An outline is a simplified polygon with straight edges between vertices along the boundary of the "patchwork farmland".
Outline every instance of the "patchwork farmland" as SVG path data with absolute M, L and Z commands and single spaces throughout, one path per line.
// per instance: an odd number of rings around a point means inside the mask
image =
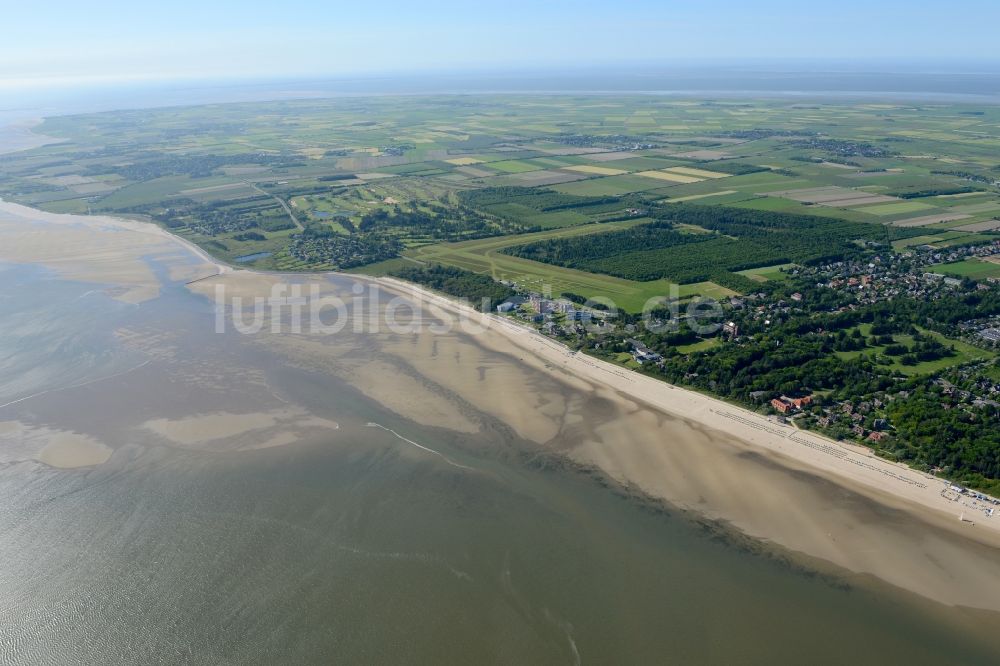
M 771 214 L 827 219 L 862 231 L 857 238 L 890 243 L 894 249 L 987 242 L 1000 227 L 1000 112 L 994 109 L 941 104 L 914 114 L 912 106 L 814 102 L 805 114 L 798 102 L 738 100 L 700 104 L 664 97 L 483 96 L 474 97 L 362 98 L 243 104 L 49 118 L 38 130 L 63 141 L 3 158 L 0 196 L 53 212 L 110 213 L 153 220 L 227 261 L 278 270 L 378 270 L 401 261 L 438 262 L 525 284 L 549 280 L 554 290 L 613 295 L 638 308 L 643 297 L 670 287 L 667 276 L 645 281 L 613 276 L 595 262 L 587 268 L 559 266 L 512 255 L 510 249 L 540 240 L 596 234 L 663 219 L 671 205 L 719 206 L 749 212 L 764 220 Z M 703 279 L 684 281 L 703 272 L 680 270 L 681 262 L 660 272 L 682 283 L 682 294 L 725 294 L 745 288 L 765 273 L 739 273 L 725 286 Z M 745 264 L 763 267 L 781 257 L 744 242 Z M 681 234 L 722 233 L 684 223 Z M 698 251 L 739 241 L 738 237 L 716 239 Z

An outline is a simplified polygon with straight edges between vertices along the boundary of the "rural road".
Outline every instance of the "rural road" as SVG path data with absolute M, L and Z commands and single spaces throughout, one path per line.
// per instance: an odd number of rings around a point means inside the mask
M 304 228 L 291 209 L 288 203 L 276 195 L 270 193 L 262 189 L 255 184 L 249 181 L 242 181 L 256 191 L 267 196 L 269 196 L 277 201 L 282 207 L 299 230 L 304 232 Z

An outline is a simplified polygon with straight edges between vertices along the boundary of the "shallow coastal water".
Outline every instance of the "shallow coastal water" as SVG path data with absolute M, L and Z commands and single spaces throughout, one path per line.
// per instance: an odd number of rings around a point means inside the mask
M 35 266 L 19 266 L 0 263 L 0 307 L 4 315 L 0 319 L 0 405 L 57 385 L 67 385 L 90 378 L 97 372 L 104 371 L 110 373 L 123 369 L 128 361 L 114 343 L 110 332 L 100 325 L 102 319 L 115 316 L 129 306 L 109 298 L 98 286 L 61 280 L 54 272 Z
M 538 411 L 576 412 L 577 394 L 566 386 L 557 394 L 542 371 L 487 348 L 461 333 L 426 344 L 422 336 L 344 332 L 323 341 L 217 332 L 214 305 L 172 278 L 169 265 L 146 259 L 161 285 L 157 296 L 136 304 L 115 299 L 119 292 L 29 264 L 0 266 L 0 390 L 0 456 L 0 663 L 291 663 L 393 661 L 451 663 L 843 663 L 994 663 L 1000 654 L 996 614 L 945 607 L 878 583 L 795 558 L 623 488 L 518 434 L 545 429 L 528 414 L 497 415 L 480 407 L 505 396 L 457 395 L 426 371 L 440 356 L 471 365 L 483 384 L 516 369 L 519 392 L 537 395 Z M 85 436 L 115 451 L 106 463 L 63 471 L 37 461 L 40 445 L 55 432 Z M 592 400 L 579 418 L 599 423 L 616 415 Z M 332 287 L 348 291 L 347 278 L 332 278 Z M 397 361 L 402 348 L 410 359 L 405 369 Z

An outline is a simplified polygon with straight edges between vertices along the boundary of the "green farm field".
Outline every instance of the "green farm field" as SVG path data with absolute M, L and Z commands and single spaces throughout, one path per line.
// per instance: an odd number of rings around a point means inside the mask
M 279 270 L 373 270 L 407 260 L 439 262 L 530 285 L 551 284 L 553 289 L 611 297 L 630 310 L 665 289 L 666 281 L 639 282 L 544 264 L 500 253 L 500 249 L 526 244 L 546 233 L 591 233 L 666 214 L 664 201 L 827 218 L 847 223 L 892 224 L 901 231 L 864 233 L 863 237 L 890 240 L 897 251 L 923 244 L 941 248 L 989 239 L 1000 204 L 995 146 L 1000 145 L 1000 112 L 996 108 L 947 105 L 878 104 L 816 101 L 805 114 L 796 101 L 730 100 L 703 104 L 657 96 L 478 95 L 351 98 L 227 104 L 46 118 L 37 130 L 62 141 L 5 157 L 0 175 L 0 197 L 55 212 L 118 214 L 154 221 L 224 259 L 261 254 L 250 266 Z M 733 292 L 709 282 L 681 285 L 682 294 L 724 295 Z M 781 280 L 782 272 L 756 268 L 742 273 L 753 280 Z M 685 233 L 705 232 L 688 225 Z
M 942 264 L 934 267 L 933 272 L 958 277 L 968 277 L 973 279 L 996 278 L 1000 278 L 1000 264 L 973 258 L 962 261 L 946 264 Z

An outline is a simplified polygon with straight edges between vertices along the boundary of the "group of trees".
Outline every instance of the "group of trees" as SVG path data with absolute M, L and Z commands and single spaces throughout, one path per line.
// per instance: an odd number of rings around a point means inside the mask
M 771 170 L 771 168 L 748 163 L 729 160 L 719 160 L 712 162 L 708 168 L 712 171 L 726 173 L 732 175 L 745 175 L 753 173 L 757 173 Z
M 887 414 L 894 426 L 897 435 L 894 439 L 897 457 L 932 467 L 939 467 L 951 476 L 971 486 L 996 489 L 1000 486 L 1000 431 L 997 427 L 1000 411 L 991 405 L 961 409 L 950 408 L 953 401 L 939 386 L 925 382 L 913 385 L 906 400 L 895 400 L 887 405 Z
M 933 361 L 955 355 L 955 351 L 934 338 L 930 338 L 917 334 L 914 338 L 914 343 L 911 347 L 892 341 L 892 337 L 888 335 L 890 342 L 883 351 L 886 356 L 898 357 L 901 364 L 909 366 L 915 366 L 922 362 Z
M 909 199 L 926 198 L 939 196 L 969 193 L 978 191 L 974 188 L 969 186 L 954 186 L 952 187 L 941 187 L 929 189 L 918 189 L 902 190 L 891 193 L 891 195 L 903 199 Z
M 957 170 L 932 170 L 932 175 L 941 175 L 952 176 L 971 181 L 986 184 L 991 184 L 999 179 L 994 177 L 980 173 Z
M 478 309 L 490 309 L 496 304 L 516 294 L 512 289 L 495 281 L 489 276 L 475 273 L 457 268 L 438 265 L 426 267 L 406 267 L 396 271 L 394 275 L 450 295 L 467 299 Z
M 567 292 L 563 291 L 561 297 L 574 303 L 580 305 L 588 304 L 589 299 L 582 295 L 571 292 Z M 608 311 L 610 308 L 605 303 L 593 302 L 587 306 L 595 310 Z
M 756 281 L 741 274 L 724 270 L 720 270 L 713 273 L 709 276 L 709 280 L 719 285 L 733 290 L 740 293 L 748 293 L 756 291 L 760 288 L 761 283 Z

